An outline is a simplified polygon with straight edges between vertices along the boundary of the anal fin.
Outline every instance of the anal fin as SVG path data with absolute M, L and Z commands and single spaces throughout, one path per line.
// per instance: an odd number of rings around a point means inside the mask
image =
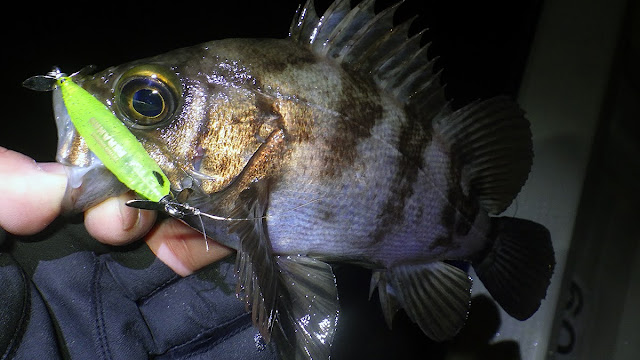
M 422 330 L 427 336 L 436 341 L 443 341 L 451 338 L 462 328 L 467 317 L 470 302 L 472 281 L 466 272 L 452 265 L 442 262 L 433 262 L 435 263 L 403 265 L 397 266 L 374 275 L 378 279 L 372 279 L 372 285 L 377 284 L 380 298 L 386 321 L 390 324 L 392 316 L 399 307 L 404 308 L 407 314 Z
M 395 314 L 401 307 L 394 290 L 389 281 L 386 270 L 374 270 L 371 281 L 369 297 L 370 299 L 376 287 L 378 288 L 378 293 L 381 306 L 385 320 L 390 330 L 392 327 L 392 321 Z

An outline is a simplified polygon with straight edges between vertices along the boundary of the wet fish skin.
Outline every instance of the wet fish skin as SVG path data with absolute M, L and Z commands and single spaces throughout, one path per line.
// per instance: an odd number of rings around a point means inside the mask
M 433 160 L 426 159 L 422 173 L 414 174 L 414 183 L 434 182 L 433 187 L 413 196 L 415 207 L 449 208 L 449 201 L 433 189 L 446 189 L 449 179 L 441 164 L 447 155 L 435 144 L 427 144 L 428 135 L 421 125 L 407 118 L 405 112 L 388 96 L 380 92 L 373 83 L 346 71 L 328 59 L 315 56 L 307 49 L 285 40 L 256 40 L 235 39 L 218 41 L 194 48 L 184 49 L 142 62 L 174 69 L 184 80 L 184 114 L 162 128 L 132 130 L 155 157 L 174 184 L 184 184 L 185 172 L 201 178 L 200 190 L 208 194 L 215 194 L 226 188 L 247 165 L 262 143 L 261 139 L 278 127 L 286 132 L 286 151 L 268 157 L 269 162 L 286 157 L 279 166 L 280 181 L 272 183 L 268 212 L 270 228 L 274 250 L 281 254 L 310 254 L 332 260 L 332 252 L 344 257 L 378 256 L 369 260 L 371 267 L 387 267 L 410 256 L 430 256 L 422 260 L 432 260 L 438 256 L 406 246 L 407 254 L 390 255 L 393 249 L 382 252 L 375 246 L 385 234 L 403 239 L 412 235 L 416 238 L 434 237 L 437 226 L 448 232 L 434 213 L 427 226 L 417 215 L 412 225 L 393 222 L 414 234 L 400 234 L 390 229 L 382 229 L 379 224 L 391 222 L 385 217 L 402 217 L 393 207 L 403 210 L 402 197 L 391 194 L 393 181 L 409 181 L 398 176 L 401 165 L 418 173 L 421 147 L 425 147 Z M 118 83 L 114 79 L 139 65 L 135 62 L 96 75 L 93 81 L 87 79 L 82 85 L 96 94 L 110 94 L 106 100 L 117 114 L 117 89 L 99 87 Z M 423 139 L 412 149 L 398 151 L 401 131 L 413 132 L 412 136 Z M 265 178 L 270 166 L 252 166 L 252 178 Z M 202 161 L 200 169 L 194 167 L 197 149 L 204 149 L 208 161 Z M 315 237 L 315 229 L 331 230 L 332 234 Z M 381 209 L 376 212 L 356 211 L 366 209 Z M 358 151 L 357 146 L 366 147 L 366 151 Z M 382 247 L 395 241 L 383 241 Z M 218 151 L 223 145 L 229 152 Z M 223 179 L 219 181 L 207 180 L 212 177 Z M 406 192 L 421 190 L 406 188 Z M 201 69 L 210 69 L 206 75 Z M 414 163 L 404 157 L 414 158 Z
M 320 20 L 310 1 L 296 16 L 288 39 L 235 39 L 219 40 L 118 66 L 77 80 L 82 86 L 107 105 L 125 122 L 168 177 L 176 198 L 213 215 L 252 220 L 222 222 L 190 215 L 183 220 L 221 243 L 238 250 L 238 290 L 266 340 L 272 334 L 287 356 L 327 358 L 338 317 L 338 298 L 329 262 L 351 262 L 373 269 L 372 292 L 377 289 L 388 324 L 397 310 L 403 308 L 431 339 L 442 340 L 454 335 L 465 321 L 472 282 L 467 274 L 446 261 L 469 260 L 493 296 L 511 315 L 524 320 L 537 309 L 549 283 L 555 262 L 549 234 L 543 226 L 524 220 L 493 217 L 508 207 L 526 180 L 533 160 L 530 127 L 517 105 L 502 97 L 474 103 L 454 111 L 447 103 L 431 60 L 415 38 L 408 39 L 406 23 L 391 29 L 394 7 L 374 15 L 372 1 L 363 1 L 352 10 L 348 1 L 335 1 Z M 60 136 L 58 160 L 68 166 L 79 187 L 67 189 L 69 208 L 79 211 L 115 192 L 113 182 L 72 129 Z M 121 97 L 129 81 L 151 81 L 152 74 L 167 86 L 175 112 L 148 127 L 129 120 L 127 100 Z

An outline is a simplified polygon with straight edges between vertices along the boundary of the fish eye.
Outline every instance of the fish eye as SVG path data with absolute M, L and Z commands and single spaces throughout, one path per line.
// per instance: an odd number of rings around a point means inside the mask
M 133 127 L 139 128 L 156 127 L 166 123 L 174 114 L 178 106 L 179 96 L 175 84 L 177 80 L 163 74 L 155 68 L 144 67 L 139 69 L 135 68 L 127 72 L 120 78 L 116 87 L 116 95 L 117 109 L 125 120 Z

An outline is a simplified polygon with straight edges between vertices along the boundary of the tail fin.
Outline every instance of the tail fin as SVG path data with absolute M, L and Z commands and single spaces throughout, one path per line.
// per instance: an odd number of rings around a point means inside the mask
M 532 221 L 514 218 L 501 217 L 492 219 L 492 229 L 489 236 L 493 242 L 492 246 L 483 258 L 473 263 L 474 268 L 480 279 L 492 296 L 508 314 L 519 320 L 525 320 L 536 312 L 546 295 L 555 264 L 554 253 L 549 232 L 545 227 Z

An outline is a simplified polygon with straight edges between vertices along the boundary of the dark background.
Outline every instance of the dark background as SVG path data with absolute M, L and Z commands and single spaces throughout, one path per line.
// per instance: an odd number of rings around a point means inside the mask
M 4 44 L 3 109 L 0 145 L 29 155 L 40 161 L 54 161 L 56 133 L 49 94 L 39 93 L 22 88 L 21 82 L 30 76 L 47 73 L 54 64 L 71 73 L 89 64 L 96 64 L 98 69 L 165 52 L 172 49 L 228 37 L 286 37 L 291 19 L 300 1 L 265 1 L 196 2 L 188 1 L 162 2 L 86 2 L 69 5 L 48 2 L 45 7 L 24 1 L 18 2 L 4 13 L 2 34 Z M 432 42 L 429 56 L 438 56 L 448 96 L 459 106 L 476 99 L 501 94 L 516 96 L 543 0 L 514 1 L 510 0 L 454 0 L 442 1 L 406 0 L 396 15 L 397 22 L 419 14 L 412 27 L 413 32 L 428 28 L 423 37 L 423 43 Z M 493 303 L 482 298 L 475 299 L 469 326 L 456 341 L 443 344 L 433 344 L 401 313 L 395 318 L 394 331 L 387 330 L 375 293 L 372 300 L 368 302 L 369 272 L 355 267 L 340 267 L 336 269 L 341 298 L 342 311 L 332 359 L 404 357 L 438 359 L 451 358 L 450 345 L 478 353 L 490 351 L 492 359 L 518 358 L 517 344 L 485 345 L 499 324 L 498 312 Z M 316 0 L 318 12 L 324 11 L 331 0 Z M 381 10 L 395 1 L 379 0 L 376 9 Z
M 56 65 L 69 74 L 89 64 L 96 64 L 98 69 L 165 52 L 177 48 L 228 37 L 286 37 L 292 16 L 301 0 L 279 0 L 275 1 L 212 1 L 195 3 L 190 1 L 154 2 L 85 2 L 66 5 L 58 2 L 39 7 L 28 1 L 18 2 L 4 13 L 2 24 L 3 52 L 3 125 L 0 129 L 0 145 L 26 153 L 40 161 L 51 160 L 55 152 L 56 135 L 49 95 L 28 90 L 21 86 L 22 81 L 33 75 L 44 74 Z M 407 0 L 396 13 L 397 22 L 419 14 L 411 29 L 415 32 L 427 28 L 422 42 L 432 42 L 429 56 L 439 56 L 448 95 L 457 105 L 498 94 L 516 94 L 526 61 L 542 0 L 515 1 L 501 0 L 478 1 L 474 0 Z M 316 0 L 318 12 L 324 11 L 332 0 Z M 396 2 L 391 0 L 379 0 L 375 7 L 380 10 Z

